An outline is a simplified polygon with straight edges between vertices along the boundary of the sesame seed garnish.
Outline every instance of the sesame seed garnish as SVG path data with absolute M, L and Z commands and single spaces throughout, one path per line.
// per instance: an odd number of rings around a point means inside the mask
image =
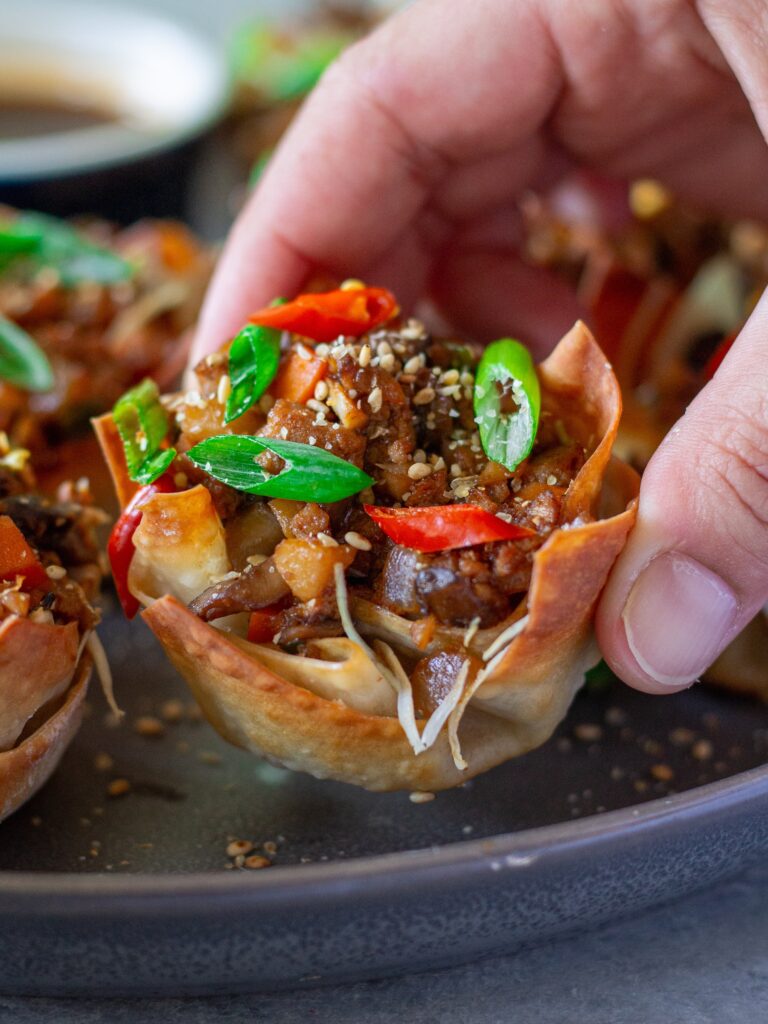
M 217 400 L 220 405 L 225 405 L 232 391 L 231 380 L 228 374 L 224 374 L 220 377 L 217 389 Z
M 361 348 L 358 358 L 359 365 L 362 367 L 367 367 L 371 361 L 372 353 L 370 346 L 368 344 L 364 344 Z
M 383 401 L 383 397 L 381 388 L 377 386 L 372 389 L 368 397 L 369 406 L 372 412 L 376 413 L 380 411 Z
M 337 541 L 330 534 L 323 532 L 317 533 L 317 539 L 320 543 L 322 545 L 326 547 L 335 547 L 339 546 Z
M 288 434 L 288 430 L 286 426 L 282 426 L 279 431 L 279 436 L 283 439 L 287 439 Z
M 414 451 L 412 459 L 413 463 L 426 463 L 427 459 L 426 454 L 424 450 L 419 448 Z
M 460 465 L 454 462 L 450 467 L 450 475 L 452 478 L 456 478 L 460 476 L 462 471 Z
M 421 322 L 415 319 L 409 319 L 405 326 L 401 330 L 401 335 L 408 340 L 417 340 L 423 337 L 426 333 L 424 326 Z
M 512 523 L 512 516 L 510 513 L 501 511 L 496 513 L 496 517 L 503 521 L 507 523 Z
M 315 398 L 307 399 L 306 406 L 316 412 L 325 414 L 328 412 L 328 408 L 320 401 Z
M 298 343 L 294 348 L 294 350 L 299 357 L 308 361 L 314 359 L 314 354 L 307 346 L 302 343 Z
M 378 343 L 377 348 L 377 354 L 381 357 L 387 355 L 392 354 L 392 346 L 385 340 L 383 340 Z
M 417 463 L 415 462 L 409 467 L 407 475 L 411 480 L 421 480 L 432 474 L 433 469 L 431 465 L 424 463 Z
M 122 796 L 128 793 L 131 788 L 130 782 L 124 778 L 118 778 L 110 782 L 107 787 L 107 796 L 114 798 Z
M 159 737 L 165 734 L 165 727 L 159 719 L 153 716 L 141 716 L 135 720 L 134 727 L 135 731 L 140 735 L 154 738 Z
M 548 486 L 555 486 L 557 483 L 557 478 L 553 473 L 547 476 L 546 482 Z
M 455 369 L 449 369 L 443 373 L 440 379 L 441 384 L 446 385 L 453 385 L 459 383 L 460 378 L 459 371 Z
M 435 397 L 435 392 L 433 388 L 428 386 L 421 389 L 414 395 L 413 402 L 414 405 L 425 405 L 431 403 Z
M 362 280 L 355 278 L 348 278 L 340 286 L 340 290 L 345 291 L 351 291 L 364 289 L 366 286 Z
M 425 792 L 417 791 L 409 793 L 409 800 L 415 804 L 421 804 L 429 802 L 435 799 L 435 794 L 432 792 Z
M 446 468 L 446 464 L 444 459 L 442 456 L 438 456 L 433 463 L 433 469 L 437 471 L 437 470 L 441 470 Z
M 381 356 L 380 355 L 379 362 L 380 367 L 387 372 L 392 373 L 395 369 L 395 357 L 391 352 Z
M 252 855 L 245 858 L 243 865 L 247 869 L 263 869 L 271 866 L 271 861 L 266 857 L 259 855 Z
M 267 556 L 263 554 L 253 554 L 246 557 L 246 562 L 251 565 L 256 566 L 260 564 L 266 560 Z
M 315 347 L 315 354 L 321 358 L 325 358 L 329 355 L 330 349 L 329 345 L 325 343 L 321 343 Z
M 410 358 L 404 365 L 403 370 L 404 373 L 410 375 L 418 373 L 424 364 L 424 358 L 422 354 L 420 354 Z
M 254 848 L 254 843 L 249 840 L 243 839 L 236 839 L 228 843 L 226 850 L 227 856 L 232 858 L 243 855 L 249 854 Z
M 370 541 L 359 533 L 355 531 L 350 531 L 345 534 L 344 539 L 349 546 L 362 551 L 370 551 L 372 546 Z
M 448 386 L 438 388 L 438 392 L 441 396 L 450 397 L 457 399 L 461 398 L 461 387 L 457 384 L 453 384 Z
M 66 575 L 66 570 L 64 567 L 53 564 L 46 567 L 46 573 L 48 577 L 54 580 L 58 580 L 63 579 Z
M 314 397 L 317 401 L 322 402 L 328 397 L 329 389 L 327 382 L 325 380 L 321 380 L 315 385 L 314 392 Z

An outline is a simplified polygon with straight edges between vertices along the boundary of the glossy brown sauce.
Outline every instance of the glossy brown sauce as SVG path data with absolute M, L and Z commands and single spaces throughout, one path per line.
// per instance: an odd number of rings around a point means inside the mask
M 117 114 L 108 110 L 56 101 L 28 100 L 0 96 L 0 140 L 40 137 L 51 134 L 106 125 L 114 123 L 119 119 Z

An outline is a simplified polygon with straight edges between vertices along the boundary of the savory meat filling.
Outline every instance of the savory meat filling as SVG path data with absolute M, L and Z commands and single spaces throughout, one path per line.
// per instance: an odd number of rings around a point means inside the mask
M 210 492 L 225 529 L 233 572 L 198 596 L 190 606 L 206 622 L 243 611 L 258 613 L 258 640 L 296 649 L 318 637 L 343 635 L 334 587 L 336 565 L 342 564 L 351 596 L 365 598 L 413 621 L 417 634 L 420 622 L 479 628 L 497 626 L 517 608 L 529 587 L 534 554 L 562 522 L 563 495 L 591 452 L 567 431 L 562 412 L 545 393 L 531 452 L 512 470 L 487 457 L 478 431 L 474 401 L 479 352 L 468 345 L 433 339 L 420 322 L 411 319 L 398 329 L 378 329 L 356 338 L 342 336 L 327 344 L 282 333 L 280 385 L 271 388 L 241 416 L 226 425 L 223 409 L 232 386 L 225 356 L 209 356 L 196 368 L 198 389 L 163 400 L 175 423 L 170 438 L 179 453 L 169 471 L 179 487 L 202 483 Z M 185 455 L 195 444 L 225 434 L 246 434 L 301 443 L 327 451 L 367 472 L 372 485 L 354 496 L 327 504 L 257 497 L 215 480 Z M 428 552 L 394 542 L 365 510 L 365 505 L 404 510 L 469 505 L 500 520 L 526 529 L 526 536 Z M 267 474 L 279 473 L 286 465 L 279 455 L 267 451 L 256 459 Z M 290 363 L 293 376 L 288 386 L 281 375 Z M 514 408 L 513 397 L 501 395 Z
M 16 445 L 33 450 L 38 465 L 50 454 L 48 449 L 87 424 L 88 417 L 111 407 L 123 391 L 149 374 L 169 386 L 183 367 L 184 353 L 178 339 L 194 323 L 210 269 L 210 255 L 182 224 L 144 221 L 122 231 L 101 220 L 86 221 L 74 232 L 67 223 L 25 214 L 42 223 L 41 232 L 63 230 L 96 248 L 101 259 L 104 252 L 127 268 L 124 279 L 110 279 L 111 269 L 87 260 L 91 252 L 75 253 L 78 263 L 70 262 L 63 272 L 55 261 L 63 258 L 58 250 L 51 261 L 8 257 L 0 244 L 0 315 L 26 332 L 46 354 L 53 372 L 53 388 L 36 394 L 0 380 L 0 427 Z M 0 223 L 5 231 L 17 224 L 17 212 L 0 206 Z
M 86 481 L 62 486 L 57 501 L 51 501 L 33 492 L 34 480 L 27 466 L 28 453 L 20 449 L 11 449 L 5 436 L 0 433 L 0 622 L 11 615 L 60 624 L 76 622 L 82 635 L 89 633 L 99 621 L 99 614 L 92 605 L 98 593 L 103 570 L 96 529 L 106 521 L 105 515 L 93 505 Z

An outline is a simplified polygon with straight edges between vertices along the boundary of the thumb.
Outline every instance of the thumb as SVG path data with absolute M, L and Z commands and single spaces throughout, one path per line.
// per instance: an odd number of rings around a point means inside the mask
M 598 610 L 597 636 L 605 658 L 617 674 L 635 688 L 654 693 L 671 693 L 693 683 L 768 600 L 768 299 L 765 293 L 714 379 L 700 393 L 650 461 L 642 481 L 637 524 L 610 577 Z

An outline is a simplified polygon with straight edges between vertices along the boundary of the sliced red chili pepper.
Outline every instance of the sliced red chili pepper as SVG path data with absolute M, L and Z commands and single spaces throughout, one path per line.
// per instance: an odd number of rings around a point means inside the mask
M 24 579 L 24 589 L 28 590 L 34 587 L 43 586 L 49 582 L 47 574 L 37 555 L 20 530 L 9 516 L 4 515 L 0 517 L 0 579 L 8 581 L 20 576 Z
M 285 599 L 266 607 L 252 612 L 249 619 L 247 638 L 251 643 L 271 643 L 275 635 L 279 630 L 282 612 L 289 602 Z
M 388 321 L 397 313 L 399 308 L 393 294 L 385 288 L 371 287 L 339 289 L 323 293 L 311 293 L 301 294 L 291 301 L 259 310 L 248 318 L 252 323 L 281 330 L 286 330 L 322 343 L 327 343 L 342 335 L 357 337 Z
M 706 379 L 711 380 L 717 371 L 736 340 L 737 332 L 726 337 L 718 346 L 708 361 L 705 366 L 704 373 Z
M 138 600 L 131 593 L 128 586 L 128 575 L 135 548 L 133 542 L 133 537 L 143 515 L 142 507 L 151 497 L 158 493 L 171 493 L 177 490 L 172 477 L 168 474 L 164 474 L 155 481 L 138 490 L 124 509 L 113 527 L 107 546 L 107 551 L 112 571 L 116 591 L 125 615 L 129 619 L 133 619 L 140 607 Z
M 364 505 L 365 511 L 395 543 L 423 552 L 434 552 L 466 547 L 478 544 L 506 540 L 515 540 L 533 536 L 535 531 L 501 519 L 478 506 L 467 504 L 448 505 L 413 508 L 392 508 Z

